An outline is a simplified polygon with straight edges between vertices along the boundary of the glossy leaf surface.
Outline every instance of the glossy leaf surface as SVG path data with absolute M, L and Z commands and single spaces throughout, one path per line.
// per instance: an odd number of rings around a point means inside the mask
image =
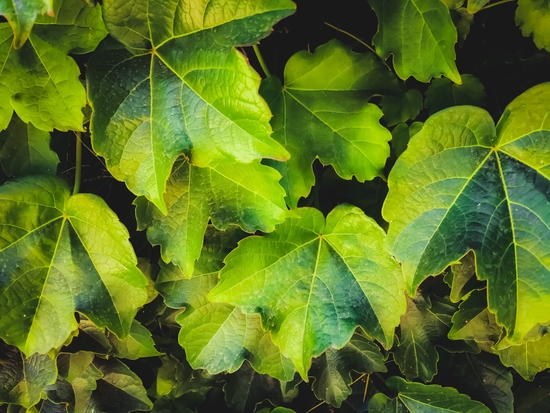
M 546 82 L 525 92 L 508 105 L 496 129 L 488 113 L 476 107 L 455 107 L 439 112 L 428 119 L 420 132 L 412 138 L 407 149 L 397 161 L 389 176 L 389 193 L 383 208 L 383 217 L 389 221 L 388 249 L 402 263 L 405 280 L 412 294 L 423 279 L 431 275 L 440 274 L 449 264 L 457 262 L 469 249 L 475 252 L 477 278 L 488 281 L 489 309 L 496 314 L 498 322 L 506 327 L 511 340 L 517 342 L 537 324 L 550 320 L 548 301 L 550 295 L 550 210 L 549 206 L 550 194 L 550 120 L 547 115 L 550 98 L 550 84 Z
M 547 0 L 519 0 L 515 18 L 516 22 L 521 28 L 522 33 L 525 37 L 532 35 L 535 45 L 540 49 L 545 49 L 550 52 L 550 5 Z
M 489 413 L 492 411 L 479 402 L 471 400 L 468 396 L 457 392 L 454 388 L 435 385 L 426 385 L 419 383 L 414 383 L 408 382 L 400 377 L 394 376 L 386 380 L 386 384 L 391 391 L 397 394 L 396 400 L 389 399 L 385 394 L 379 393 L 373 396 L 369 405 L 369 412 L 376 413 L 385 412 L 401 412 L 422 413 L 426 412 L 435 413 Z
M 226 264 L 220 275 L 221 281 L 209 294 L 210 301 L 225 302 L 241 307 L 246 313 L 261 313 L 263 326 L 271 331 L 272 339 L 280 348 L 283 354 L 292 360 L 305 380 L 313 356 L 317 356 L 330 347 L 343 347 L 359 324 L 367 333 L 388 347 L 392 345 L 394 328 L 399 322 L 399 317 L 405 310 L 405 299 L 399 267 L 385 251 L 385 235 L 382 229 L 359 209 L 348 205 L 340 205 L 329 214 L 326 221 L 318 210 L 307 208 L 297 210 L 298 217 L 289 219 L 270 234 L 245 238 L 225 259 Z
M 181 268 L 187 278 L 193 275 L 195 260 L 199 258 L 207 225 L 210 218 L 217 229 L 226 229 L 231 224 L 239 225 L 244 231 L 253 232 L 257 230 L 270 231 L 289 215 L 284 202 L 284 191 L 278 183 L 280 176 L 273 168 L 262 165 L 257 161 L 248 164 L 236 163 L 222 163 L 214 166 L 203 168 L 196 167 L 184 161 L 178 161 L 167 185 L 165 200 L 168 212 L 167 216 L 163 214 L 152 204 L 143 197 L 136 199 L 138 228 L 147 230 L 148 239 L 154 245 L 161 245 L 161 253 L 164 261 L 173 263 Z
M 85 91 L 79 79 L 80 70 L 75 61 L 66 53 L 87 53 L 95 49 L 100 40 L 107 35 L 103 22 L 101 5 L 90 7 L 80 0 L 57 0 L 53 2 L 54 17 L 38 16 L 29 40 L 19 49 L 15 49 L 12 30 L 7 23 L 0 23 L 0 108 L 0 131 L 8 126 L 14 110 L 24 122 L 31 122 L 36 128 L 49 131 L 55 128 L 62 131 L 73 130 L 82 130 L 83 115 L 81 110 L 86 104 Z
M 461 83 L 461 78 L 455 63 L 455 57 L 454 46 L 457 40 L 457 33 L 450 16 L 449 9 L 441 0 L 398 0 L 390 2 L 382 0 L 369 0 L 379 19 L 378 31 L 373 40 L 378 55 L 385 59 L 394 54 L 393 65 L 398 76 L 404 80 L 412 76 L 422 82 L 428 82 L 433 77 L 444 75 L 456 83 Z
M 274 115 L 272 122 L 274 132 L 273 137 L 289 151 L 291 157 L 286 163 L 270 162 L 283 176 L 281 183 L 287 194 L 287 203 L 292 208 L 296 208 L 299 199 L 308 195 L 315 182 L 311 164 L 317 158 L 325 165 L 332 165 L 339 176 L 350 180 L 354 175 L 360 183 L 383 175 L 383 168 L 389 153 L 388 142 L 392 135 L 378 123 L 383 114 L 376 105 L 367 102 L 374 93 L 389 92 L 399 92 L 400 88 L 394 76 L 372 53 L 358 54 L 338 41 L 334 40 L 318 47 L 313 54 L 306 51 L 297 52 L 286 63 L 283 86 L 275 76 L 264 81 L 261 90 Z
M 0 229 L 2 236 L 0 243 L 0 335 L 5 341 L 18 347 L 26 354 L 45 353 L 62 345 L 77 326 L 74 316 L 75 311 L 82 312 L 98 326 L 106 327 L 122 338 L 128 334 L 138 307 L 145 303 L 147 280 L 136 267 L 136 257 L 128 239 L 128 232 L 102 199 L 94 195 L 82 194 L 71 196 L 65 182 L 53 177 L 29 177 L 9 182 L 0 188 Z
M 108 169 L 117 179 L 125 181 L 131 191 L 137 195 L 144 195 L 166 213 L 163 197 L 166 182 L 176 158 L 184 152 L 196 166 L 214 165 L 223 160 L 246 162 L 265 157 L 283 160 L 289 156 L 285 149 L 270 138 L 269 109 L 257 92 L 260 78 L 234 46 L 253 44 L 268 34 L 273 24 L 294 12 L 295 6 L 290 0 L 250 0 L 228 3 L 221 1 L 205 2 L 201 0 L 157 2 L 146 0 L 106 0 L 105 5 L 105 21 L 110 34 L 121 43 L 106 42 L 91 61 L 88 72 L 89 95 L 94 112 L 91 127 L 94 151 L 106 158 Z

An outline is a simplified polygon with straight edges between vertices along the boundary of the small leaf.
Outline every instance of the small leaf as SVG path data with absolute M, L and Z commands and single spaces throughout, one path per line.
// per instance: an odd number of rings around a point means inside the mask
M 62 131 L 83 129 L 83 116 L 82 109 L 86 103 L 85 91 L 79 79 L 80 71 L 76 63 L 67 53 L 87 53 L 93 50 L 102 38 L 107 34 L 101 16 L 101 5 L 90 7 L 80 0 L 54 0 L 52 8 L 55 17 L 46 16 L 38 17 L 28 41 L 19 49 L 14 49 L 13 32 L 7 23 L 0 23 L 0 94 L 2 98 L 0 105 L 0 131 L 8 126 L 14 110 L 22 121 L 33 124 L 38 129 L 50 131 L 54 128 Z
M 318 358 L 313 361 L 313 365 L 309 375 L 314 377 L 313 390 L 316 397 L 340 409 L 341 404 L 352 392 L 351 386 L 352 382 L 351 371 L 353 370 L 360 373 L 387 372 L 384 362 L 386 358 L 381 354 L 378 346 L 373 342 L 358 334 L 354 334 L 351 339 L 343 348 L 337 349 L 330 348 Z
M 549 294 L 550 266 L 547 257 L 550 251 L 550 145 L 550 119 L 547 115 L 550 102 L 550 82 L 529 89 L 509 104 L 496 128 L 491 117 L 485 110 L 470 106 L 448 108 L 433 115 L 425 122 L 422 130 L 412 138 L 406 151 L 398 158 L 388 177 L 389 192 L 383 207 L 383 216 L 390 224 L 388 235 L 388 249 L 401 263 L 410 295 L 426 277 L 441 273 L 449 264 L 455 263 L 471 249 L 476 255 L 476 277 L 487 281 L 489 309 L 496 315 L 499 324 L 505 326 L 510 340 L 517 343 L 536 325 L 550 320 Z
M 51 14 L 53 13 L 51 0 L 24 0 L 20 1 L 8 0 L 2 0 L 0 3 L 0 15 L 2 15 L 9 21 L 14 33 L 14 45 L 17 50 L 24 44 L 28 37 L 34 24 L 35 20 L 39 14 L 47 13 Z
M 164 197 L 169 215 L 164 215 L 151 203 L 142 197 L 136 199 L 136 213 L 139 230 L 147 229 L 148 240 L 154 245 L 161 245 L 162 260 L 178 265 L 189 279 L 193 275 L 195 260 L 199 258 L 204 236 L 209 219 L 216 228 L 223 230 L 234 224 L 239 225 L 244 231 L 253 232 L 257 230 L 272 231 L 275 225 L 285 219 L 289 214 L 284 202 L 284 191 L 278 183 L 280 176 L 277 171 L 256 161 L 248 164 L 236 163 L 221 163 L 210 167 L 198 168 L 182 160 L 175 164 Z
M 546 327 L 542 336 L 537 339 L 528 340 L 518 345 L 511 346 L 496 352 L 499 356 L 501 361 L 505 366 L 512 367 L 526 380 L 533 381 L 536 374 L 546 369 L 550 368 L 550 353 L 548 350 L 550 347 L 550 334 L 548 334 L 548 328 Z
M 526 37 L 533 35 L 533 40 L 536 46 L 540 49 L 545 49 L 550 52 L 550 5 L 547 0 L 519 0 L 515 18 L 516 24 L 521 27 L 522 34 Z
M 112 353 L 117 357 L 135 360 L 140 358 L 157 356 L 161 354 L 156 349 L 150 331 L 135 320 L 133 320 L 128 336 L 122 340 L 117 338 L 115 334 L 109 333 L 107 335 L 108 339 L 112 345 Z
M 0 162 L 4 171 L 8 177 L 18 176 L 17 177 L 34 174 L 55 175 L 59 159 L 57 153 L 50 149 L 50 133 L 35 128 L 32 124 L 21 121 L 17 115 L 14 115 L 6 131 L 0 132 Z
M 208 294 L 212 302 L 224 302 L 239 306 L 247 313 L 261 313 L 262 325 L 270 330 L 274 343 L 280 347 L 282 353 L 293 361 L 302 377 L 306 379 L 312 357 L 319 355 L 330 347 L 342 347 L 350 338 L 357 326 L 362 326 L 367 333 L 388 347 L 392 345 L 394 329 L 399 322 L 399 315 L 405 311 L 405 301 L 399 267 L 385 251 L 385 232 L 370 218 L 366 217 L 360 209 L 349 205 L 340 205 L 329 214 L 326 221 L 320 212 L 312 208 L 303 208 L 296 211 L 299 218 L 290 218 L 269 235 L 247 237 L 225 258 L 226 265 L 220 274 L 221 282 Z
M 405 412 L 418 413 L 422 413 L 426 412 L 435 413 L 439 412 L 444 413 L 489 413 L 492 411 L 479 402 L 471 400 L 467 395 L 461 394 L 455 389 L 451 387 L 442 387 L 438 385 L 426 385 L 419 383 L 408 382 L 400 377 L 394 376 L 389 378 L 386 382 L 387 387 L 393 392 L 397 394 L 396 399 L 390 400 L 388 397 L 381 393 L 374 395 L 369 405 L 369 412 L 374 413 Z
M 459 264 L 452 264 L 449 271 L 446 274 L 444 279 L 451 289 L 450 298 L 452 302 L 456 303 L 462 300 L 464 296 L 476 288 L 483 289 L 486 285 L 478 281 L 475 276 L 475 256 L 470 252 L 464 256 Z
M 35 354 L 28 358 L 16 348 L 5 344 L 0 339 L 0 404 L 7 403 L 17 404 L 29 408 L 37 403 L 40 399 L 41 393 L 48 384 L 54 383 L 57 376 L 57 370 L 55 362 L 48 354 Z
M 0 227 L 2 231 L 0 242 L 0 336 L 7 342 L 16 346 L 26 354 L 43 353 L 61 346 L 77 326 L 74 316 L 75 311 L 82 312 L 99 327 L 107 327 L 121 338 L 126 337 L 138 308 L 145 303 L 147 280 L 136 267 L 137 260 L 128 238 L 128 232 L 101 198 L 88 194 L 79 194 L 71 196 L 66 184 L 58 178 L 39 176 L 23 178 L 9 182 L 0 187 Z
M 401 122 L 405 122 L 409 120 L 415 119 L 423 108 L 423 98 L 421 93 L 416 89 L 409 89 L 404 93 L 393 95 L 389 94 L 382 97 L 380 105 L 384 114 L 383 120 L 387 126 L 392 126 Z
M 483 352 L 479 354 L 461 353 L 452 354 L 450 362 L 447 366 L 437 377 L 439 383 L 445 386 L 453 386 L 460 392 L 468 394 L 473 398 L 483 403 L 494 412 L 501 413 L 514 413 L 513 405 L 514 399 L 512 392 L 513 377 L 510 371 L 500 363 L 499 359 L 494 355 Z
M 71 341 L 63 350 L 72 353 L 78 353 L 83 351 L 106 356 L 112 351 L 112 345 L 106 336 L 104 329 L 99 328 L 92 322 L 82 315 L 78 325 L 78 329 L 76 335 Z
M 389 151 L 390 133 L 379 123 L 382 113 L 376 105 L 367 102 L 374 93 L 389 92 L 401 92 L 394 75 L 372 53 L 358 54 L 335 39 L 328 43 L 318 47 L 313 54 L 303 51 L 294 54 L 285 65 L 284 87 L 276 77 L 270 77 L 263 82 L 261 92 L 268 102 L 274 115 L 272 122 L 274 130 L 273 137 L 289 151 L 291 157 L 286 163 L 272 162 L 268 163 L 279 170 L 283 176 L 282 184 L 287 194 L 287 204 L 295 209 L 300 198 L 308 195 L 315 180 L 311 165 L 317 157 L 324 165 L 332 165 L 339 176 L 350 180 L 354 175 L 360 183 L 383 175 L 383 170 Z
M 469 13 L 474 14 L 481 10 L 490 0 L 468 0 L 467 9 Z
M 431 115 L 441 110 L 452 106 L 465 105 L 469 105 L 483 107 L 485 103 L 484 101 L 485 93 L 484 87 L 478 79 L 472 75 L 466 74 L 462 76 L 463 83 L 459 85 L 453 83 L 447 79 L 434 79 L 426 92 L 425 106 L 430 110 Z
M 454 82 L 460 84 L 461 78 L 455 63 L 454 45 L 457 40 L 457 33 L 451 19 L 449 9 L 441 0 L 397 0 L 390 2 L 382 0 L 368 0 L 379 18 L 378 31 L 373 39 L 377 54 L 385 60 L 393 53 L 393 62 L 396 73 L 402 80 L 413 76 L 421 82 L 429 82 L 432 77 L 446 76 Z
M 410 138 L 420 131 L 422 127 L 423 123 L 421 122 L 413 122 L 410 126 L 404 123 L 399 123 L 392 131 L 392 148 L 396 159 L 404 152 L 408 145 Z

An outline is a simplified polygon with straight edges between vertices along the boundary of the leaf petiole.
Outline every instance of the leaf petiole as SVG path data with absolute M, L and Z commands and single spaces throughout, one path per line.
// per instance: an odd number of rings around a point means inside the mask
M 266 77 L 267 78 L 271 77 L 271 74 L 265 62 L 257 44 L 254 44 L 253 47 L 254 52 L 261 67 Z
M 79 194 L 81 180 L 82 158 L 82 149 L 81 132 L 75 132 L 76 140 L 76 156 L 75 177 L 73 191 L 73 195 Z
M 515 1 L 516 0 L 502 0 L 491 4 L 489 4 L 481 8 L 479 11 L 482 11 L 493 7 L 496 6 L 503 4 L 508 3 Z

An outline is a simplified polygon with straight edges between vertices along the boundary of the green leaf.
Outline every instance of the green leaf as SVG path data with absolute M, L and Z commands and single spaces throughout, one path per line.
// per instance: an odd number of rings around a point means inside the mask
M 468 293 L 477 288 L 480 289 L 485 289 L 485 284 L 477 280 L 475 276 L 475 256 L 470 252 L 464 256 L 458 264 L 452 264 L 449 271 L 445 274 L 444 279 L 451 289 L 450 298 L 452 302 L 456 303 L 462 300 Z
M 470 32 L 471 27 L 474 23 L 474 15 L 469 12 L 466 8 L 460 8 L 455 11 L 452 11 L 451 14 L 452 18 L 457 29 L 458 39 L 458 43 L 459 47 L 462 47 L 464 43 Z
M 0 15 L 3 15 L 8 21 L 14 32 L 14 45 L 17 50 L 19 48 L 24 44 L 28 37 L 34 24 L 35 20 L 39 14 L 45 14 L 43 13 L 53 14 L 52 6 L 52 0 L 24 0 L 20 1 L 10 0 L 2 0 L 0 3 Z
M 532 340 L 528 340 L 518 345 L 511 346 L 501 350 L 497 351 L 501 361 L 505 366 L 512 367 L 526 380 L 532 381 L 537 373 L 550 368 L 550 353 L 548 350 L 550 347 L 550 334 L 548 334 L 548 327 L 543 328 L 544 334 L 537 339 Z
M 35 354 L 28 358 L 14 347 L 7 345 L 0 340 L 0 404 L 7 403 L 12 403 L 21 405 L 28 408 L 36 404 L 40 399 L 41 393 L 48 384 L 54 383 L 57 376 L 57 370 L 55 362 L 48 354 Z
M 397 394 L 397 398 L 392 400 L 381 393 L 374 395 L 369 404 L 369 412 L 375 413 L 388 412 L 401 412 L 422 413 L 426 412 L 435 413 L 439 412 L 444 413 L 489 413 L 492 411 L 479 402 L 471 400 L 468 396 L 457 392 L 456 389 L 449 387 L 442 387 L 438 385 L 426 385 L 419 383 L 414 383 L 408 382 L 400 377 L 394 376 L 389 378 L 386 382 L 387 387 L 392 391 Z M 394 409 L 390 410 L 393 405 Z
M 413 136 L 421 130 L 423 123 L 421 122 L 413 122 L 410 126 L 404 123 L 399 123 L 392 131 L 392 148 L 396 159 L 404 152 L 407 147 L 411 137 Z
M 39 130 L 29 123 L 27 124 L 20 120 L 17 115 L 14 115 L 6 131 L 0 132 L 0 162 L 4 171 L 8 177 L 36 174 L 55 175 L 59 159 L 57 153 L 50 149 L 50 134 L 44 131 Z
M 0 94 L 2 101 L 0 105 L 0 130 L 6 129 L 14 111 L 24 122 L 33 124 L 36 128 L 49 131 L 55 128 L 62 131 L 83 129 L 83 116 L 82 109 L 86 103 L 85 91 L 79 79 L 80 70 L 75 61 L 66 53 L 87 53 L 93 50 L 106 33 L 102 18 L 101 6 L 90 7 L 80 0 L 54 0 L 53 5 L 53 13 L 55 17 L 46 16 L 38 17 L 27 42 L 19 49 L 14 49 L 13 32 L 7 23 L 0 23 Z
M 389 176 L 389 193 L 383 208 L 383 216 L 389 222 L 388 249 L 401 262 L 408 289 L 411 295 L 426 277 L 440 273 L 450 264 L 455 263 L 471 249 L 476 255 L 476 274 L 479 279 L 488 281 L 489 310 L 496 314 L 498 323 L 506 327 L 510 340 L 517 342 L 539 323 L 546 323 L 550 318 L 549 293 L 550 267 L 550 209 L 548 205 L 550 197 L 550 118 L 546 115 L 550 104 L 550 83 L 544 83 L 524 92 L 507 107 L 496 129 L 488 113 L 476 107 L 455 107 L 439 112 L 428 119 L 420 132 L 411 139 L 408 149 L 398 159 Z
M 371 336 L 377 339 L 387 348 L 392 346 L 394 329 L 399 322 L 399 317 L 405 310 L 405 300 L 399 266 L 385 251 L 385 232 L 358 208 L 348 205 L 339 205 L 325 219 L 317 209 L 307 208 L 296 210 L 298 217 L 289 219 L 270 234 L 245 238 L 225 259 L 226 265 L 220 273 L 221 282 L 210 292 L 209 297 L 212 302 L 225 302 L 241 307 L 245 313 L 261 313 L 263 326 L 271 331 L 273 342 L 279 346 L 282 353 L 293 361 L 302 378 L 306 379 L 312 357 L 319 355 L 330 347 L 343 347 L 359 324 Z
M 519 0 L 515 18 L 516 24 L 521 27 L 522 34 L 526 37 L 533 35 L 533 40 L 536 46 L 540 49 L 545 49 L 550 52 L 550 0 Z
M 407 120 L 415 119 L 423 108 L 423 98 L 421 93 L 416 89 L 409 89 L 404 93 L 393 95 L 386 95 L 382 97 L 380 105 L 384 114 L 384 121 L 387 126 L 393 126 L 399 123 L 409 121 Z
M 342 348 L 338 350 L 330 348 L 318 358 L 313 361 L 313 365 L 309 375 L 314 377 L 314 382 L 312 386 L 313 391 L 316 397 L 340 409 L 342 403 L 352 392 L 351 386 L 352 382 L 351 371 L 353 370 L 360 373 L 370 374 L 374 372 L 387 372 L 384 362 L 386 358 L 381 354 L 378 345 L 359 334 L 354 334 L 349 342 Z
M 256 161 L 248 164 L 234 163 L 223 163 L 204 168 L 199 168 L 181 160 L 175 164 L 166 189 L 165 199 L 168 215 L 164 215 L 151 203 L 143 197 L 135 199 L 138 229 L 142 230 L 146 228 L 149 241 L 154 245 L 161 245 L 161 253 L 164 261 L 173 263 L 182 269 L 186 277 L 191 277 L 194 270 L 195 260 L 199 258 L 204 236 L 209 219 L 215 227 L 222 230 L 233 224 L 239 225 L 244 231 L 253 232 L 257 230 L 272 231 L 275 225 L 285 219 L 289 214 L 284 202 L 284 191 L 278 183 L 280 176 L 278 172 Z
M 429 82 L 432 77 L 446 76 L 454 82 L 460 84 L 462 79 L 456 67 L 454 46 L 457 41 L 457 33 L 451 19 L 449 9 L 441 0 L 398 0 L 390 2 L 382 0 L 368 0 L 379 18 L 378 33 L 372 38 L 377 53 L 381 58 L 386 59 L 393 53 L 393 65 L 398 76 L 403 80 L 413 76 L 421 82 Z
M 452 106 L 465 105 L 469 105 L 483 107 L 485 103 L 484 98 L 486 94 L 483 86 L 477 78 L 469 74 L 463 74 L 462 79 L 463 83 L 459 85 L 453 83 L 449 80 L 444 78 L 440 79 L 434 79 L 426 92 L 425 106 L 429 109 L 431 115 L 441 110 Z
M 125 45 L 108 42 L 92 56 L 87 74 L 90 101 L 94 110 L 91 127 L 93 148 L 98 154 L 106 158 L 108 168 L 115 178 L 125 181 L 131 191 L 146 197 L 166 213 L 163 195 L 172 166 L 178 156 L 185 153 L 193 165 L 202 167 L 215 165 L 223 160 L 246 162 L 265 157 L 281 160 L 288 158 L 288 152 L 270 137 L 269 109 L 257 92 L 260 80 L 243 55 L 232 46 L 252 45 L 270 33 L 273 24 L 294 12 L 296 6 L 289 0 L 247 0 L 230 4 L 221 1 L 205 2 L 201 0 L 156 2 L 149 7 L 149 0 L 105 0 L 105 21 L 110 34 Z
M 156 349 L 150 331 L 135 320 L 133 320 L 128 336 L 122 340 L 118 338 L 113 333 L 107 333 L 108 339 L 112 345 L 112 352 L 114 356 L 134 360 L 141 358 L 157 356 L 161 354 Z
M 532 382 L 525 383 L 516 390 L 514 394 L 515 401 L 514 405 L 517 413 L 523 413 L 538 412 L 545 413 L 550 412 L 550 377 L 547 372 L 545 376 L 540 375 Z
M 128 238 L 128 232 L 101 198 L 88 194 L 71 195 L 65 183 L 58 178 L 41 176 L 23 178 L 9 182 L 0 187 L 0 226 L 2 234 L 0 242 L 0 336 L 7 342 L 16 346 L 26 354 L 43 353 L 61 346 L 77 326 L 74 316 L 75 311 L 82 312 L 99 327 L 107 327 L 121 338 L 126 337 L 137 310 L 146 300 L 146 279 L 136 267 L 137 260 Z
M 491 346 L 498 342 L 502 332 L 502 328 L 496 323 L 496 317 L 487 309 L 487 294 L 486 290 L 474 290 L 459 306 L 459 310 L 453 315 L 452 319 L 453 325 L 448 335 L 452 340 L 472 340 L 481 345 L 483 349 L 490 351 Z
M 325 165 L 332 165 L 337 173 L 344 179 L 351 179 L 354 175 L 360 183 L 383 175 L 383 170 L 389 151 L 390 133 L 379 123 L 382 113 L 376 105 L 367 102 L 374 93 L 387 92 L 401 92 L 394 75 L 372 53 L 358 54 L 335 39 L 318 47 L 313 54 L 303 51 L 294 54 L 286 64 L 284 75 L 284 87 L 275 76 L 263 81 L 261 92 L 268 102 L 274 115 L 272 122 L 274 130 L 273 137 L 289 151 L 291 158 L 285 163 L 269 162 L 283 174 L 282 184 L 287 194 L 287 204 L 292 208 L 296 208 L 299 199 L 308 195 L 315 181 L 311 165 L 317 157 Z
M 468 0 L 467 9 L 470 14 L 474 14 L 481 10 L 490 0 Z
M 441 345 L 451 326 L 451 316 L 457 309 L 447 298 L 441 299 L 435 296 L 431 298 L 418 293 L 414 298 L 407 297 L 407 312 L 401 316 L 399 343 L 393 351 L 394 358 L 401 371 L 409 381 L 417 377 L 426 382 L 430 382 L 437 372 L 437 366 L 439 355 L 436 349 L 436 344 Z
M 112 344 L 106 336 L 104 329 L 97 327 L 94 323 L 81 315 L 76 336 L 71 341 L 63 350 L 72 353 L 78 353 L 84 351 L 106 356 L 112 352 Z
M 461 353 L 452 354 L 450 362 L 447 367 L 436 377 L 440 379 L 440 384 L 454 387 L 460 392 L 465 393 L 477 400 L 483 403 L 494 412 L 501 413 L 514 413 L 513 405 L 514 399 L 512 392 L 513 377 L 510 371 L 500 363 L 498 357 L 483 352 L 479 354 Z

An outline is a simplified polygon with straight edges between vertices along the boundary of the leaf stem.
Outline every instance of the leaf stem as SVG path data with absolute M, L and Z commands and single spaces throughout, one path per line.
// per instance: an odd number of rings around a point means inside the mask
M 253 47 L 254 52 L 261 67 L 266 77 L 267 78 L 271 77 L 271 74 L 265 62 L 257 44 L 254 44 Z
M 82 149 L 81 132 L 76 132 L 76 160 L 75 175 L 73 191 L 73 195 L 79 194 L 81 180 L 82 158 Z
M 516 0 L 501 0 L 494 3 L 490 4 L 489 4 L 481 8 L 479 11 L 482 11 L 493 7 L 496 6 L 503 4 L 508 3 L 515 1 Z

